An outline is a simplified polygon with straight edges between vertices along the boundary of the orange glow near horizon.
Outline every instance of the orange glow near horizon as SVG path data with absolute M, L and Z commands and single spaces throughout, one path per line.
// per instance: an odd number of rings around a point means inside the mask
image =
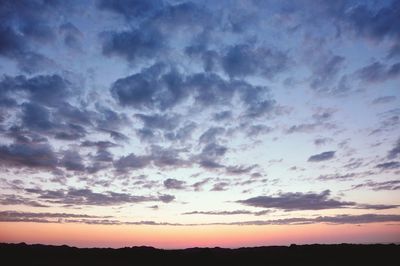
M 31 244 L 36 243 L 56 245 L 67 245 L 79 247 L 108 247 L 143 246 L 143 245 L 169 249 L 195 247 L 227 247 L 231 248 L 249 246 L 281 245 L 322 243 L 326 244 L 333 243 L 385 243 L 398 242 L 400 235 L 400 226 L 384 224 L 352 225 L 328 225 L 324 224 L 300 225 L 239 226 L 156 226 L 144 225 L 140 226 L 122 225 L 117 226 L 113 225 L 60 224 L 20 223 L 2 223 L 0 230 L 0 242 L 14 243 L 25 242 Z

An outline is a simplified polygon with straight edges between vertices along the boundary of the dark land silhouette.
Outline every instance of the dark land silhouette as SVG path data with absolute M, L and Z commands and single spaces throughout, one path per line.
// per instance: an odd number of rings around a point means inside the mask
M 400 265 L 400 245 L 392 244 L 373 244 L 369 245 L 349 244 L 325 245 L 302 245 L 255 247 L 233 249 L 219 248 L 192 248 L 176 250 L 166 250 L 149 247 L 135 247 L 114 249 L 110 248 L 80 248 L 65 246 L 33 245 L 21 244 L 0 244 L 0 257 L 4 265 L 119 265 L 245 265 L 371 265 L 383 266 L 388 265 Z

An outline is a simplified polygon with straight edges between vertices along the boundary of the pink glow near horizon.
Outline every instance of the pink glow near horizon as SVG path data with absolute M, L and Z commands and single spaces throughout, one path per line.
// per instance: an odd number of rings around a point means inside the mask
M 116 248 L 128 246 L 151 246 L 169 249 L 195 247 L 215 247 L 215 246 L 232 248 L 244 246 L 287 245 L 293 244 L 332 243 L 390 243 L 398 241 L 400 234 L 400 226 L 383 224 L 353 225 L 328 225 L 324 224 L 276 226 L 193 226 L 182 227 L 160 226 L 129 226 L 66 224 L 9 223 L 3 223 L 0 229 L 0 241 L 11 243 L 27 242 L 31 244 L 35 243 L 57 245 L 67 245 L 81 247 L 111 247 Z

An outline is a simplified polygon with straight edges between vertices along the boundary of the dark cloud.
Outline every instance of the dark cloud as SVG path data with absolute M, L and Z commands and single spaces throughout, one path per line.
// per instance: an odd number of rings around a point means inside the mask
M 165 132 L 164 135 L 165 138 L 172 141 L 187 142 L 185 141 L 191 140 L 193 132 L 194 132 L 197 127 L 197 124 L 191 121 L 187 121 L 189 122 L 184 123 L 184 125 L 174 131 Z
M 25 124 L 23 125 L 29 129 L 31 129 L 41 131 L 45 131 L 50 130 L 55 126 L 51 120 L 50 116 L 50 112 L 49 109 L 35 103 L 24 103 L 22 106 L 23 113 L 22 118 L 22 122 Z
M 119 56 L 131 62 L 137 61 L 139 59 L 146 59 L 153 58 L 161 53 L 165 47 L 165 44 L 163 42 L 164 39 L 160 32 L 156 29 L 148 28 L 147 31 L 136 29 L 118 32 L 111 32 L 103 33 L 103 37 L 104 41 L 102 50 L 104 55 L 110 56 L 115 55 Z
M 396 96 L 384 96 L 376 98 L 372 101 L 372 104 L 384 104 L 392 102 L 396 100 Z
M 201 134 L 199 138 L 199 143 L 214 143 L 217 141 L 217 137 L 225 132 L 225 129 L 222 127 L 211 127 Z
M 149 165 L 150 161 L 151 162 L 149 157 L 145 156 L 136 156 L 136 155 L 132 153 L 128 155 L 120 157 L 118 160 L 114 161 L 114 167 L 119 171 L 123 171 L 135 169 L 140 169 L 145 167 Z
M 107 107 L 97 104 L 96 106 L 96 110 L 98 111 L 96 119 L 97 126 L 102 129 L 107 129 L 111 131 L 111 132 L 117 129 L 121 128 L 121 126 L 125 125 L 130 122 L 130 121 L 124 113 L 119 113 Z
M 200 166 L 206 169 L 214 169 L 223 168 L 224 166 L 219 163 L 214 161 L 215 160 L 203 159 L 199 162 L 199 164 Z
M 204 179 L 194 183 L 192 186 L 193 187 L 195 191 L 201 191 L 204 185 L 205 185 L 211 181 L 213 179 L 209 178 L 206 178 Z
M 61 103 L 64 99 L 70 95 L 71 91 L 71 83 L 59 75 L 55 74 L 53 75 L 39 75 L 28 78 L 23 75 L 13 77 L 7 76 L 3 76 L 0 85 L 2 90 L 9 91 L 20 91 L 28 93 L 30 100 L 47 106 L 56 106 Z
M 388 156 L 386 156 L 390 159 L 394 159 L 397 158 L 400 154 L 400 138 L 399 138 L 392 149 L 388 152 Z
M 269 78 L 273 78 L 277 74 L 287 69 L 289 65 L 289 59 L 286 53 L 273 49 L 269 49 L 265 47 L 257 47 L 247 44 L 238 44 L 227 49 L 227 53 L 221 59 L 223 70 L 231 77 L 242 77 L 250 75 L 255 75 L 257 74 Z
M 350 215 L 344 215 L 328 216 L 319 216 L 315 218 L 291 218 L 271 220 L 266 220 L 250 221 L 240 222 L 224 223 L 230 225 L 280 225 L 311 224 L 321 223 L 336 224 L 365 224 L 372 223 L 395 222 L 400 222 L 400 215 L 382 214 L 372 214 Z
M 354 202 L 350 202 L 342 201 L 330 198 L 330 190 L 326 190 L 318 194 L 310 192 L 308 193 L 281 193 L 276 196 L 261 196 L 238 201 L 239 203 L 250 206 L 267 208 L 271 208 L 282 209 L 286 211 L 303 210 L 319 210 L 326 209 L 349 208 L 369 209 L 373 209 L 377 210 L 386 209 L 397 208 L 399 205 L 383 205 L 379 204 L 375 205 L 371 204 L 358 204 Z
M 173 107 L 188 95 L 183 88 L 183 77 L 177 72 L 171 69 L 169 73 L 165 64 L 160 63 L 144 69 L 140 72 L 127 77 L 116 80 L 112 85 L 111 90 L 112 95 L 122 106 L 130 106 L 139 109 L 156 109 L 165 110 Z
M 159 8 L 163 6 L 162 4 L 163 2 L 159 0 L 150 0 L 128 1 L 118 1 L 99 0 L 97 3 L 98 7 L 103 10 L 108 10 L 124 16 L 128 20 L 147 16 L 152 13 Z
M 124 17 L 127 20 L 131 22 L 131 28 L 123 31 L 110 31 L 102 34 L 103 40 L 103 54 L 108 55 L 117 55 L 132 63 L 144 59 L 151 59 L 166 55 L 171 51 L 170 42 L 174 42 L 170 39 L 171 32 L 184 32 L 189 31 L 191 34 L 186 37 L 190 40 L 199 33 L 200 34 L 207 29 L 219 26 L 215 22 L 214 15 L 209 12 L 204 6 L 191 2 L 185 2 L 172 4 L 162 1 L 138 1 L 130 2 L 100 1 L 98 6 L 102 9 L 109 10 Z
M 61 25 L 60 24 L 59 31 L 61 35 L 63 35 L 65 45 L 70 48 L 73 49 L 77 50 L 81 50 L 81 40 L 83 36 L 82 32 L 73 24 L 69 22 Z
M 70 171 L 79 171 L 81 172 L 85 170 L 85 166 L 82 158 L 78 152 L 73 150 L 68 150 L 64 152 L 63 151 L 63 156 L 60 161 L 60 165 L 66 169 Z
M 69 188 L 66 190 L 63 189 L 57 190 L 25 189 L 26 192 L 32 194 L 37 195 L 39 199 L 48 203 L 70 205 L 86 205 L 107 206 L 137 203 L 145 202 L 160 201 L 167 203 L 172 201 L 175 197 L 168 195 L 159 195 L 158 197 L 150 196 L 137 196 L 125 193 L 119 193 L 110 191 L 101 193 L 94 192 L 90 189 L 81 189 Z
M 324 145 L 333 141 L 331 138 L 316 138 L 315 140 L 314 138 L 314 143 L 316 146 L 320 146 Z
M 183 181 L 171 178 L 165 179 L 163 183 L 165 188 L 170 189 L 175 189 L 179 190 L 181 189 L 185 189 L 185 182 Z
M 400 40 L 400 31 L 397 26 L 400 22 L 400 6 L 399 2 L 395 1 L 391 1 L 379 9 L 375 10 L 369 8 L 367 4 L 360 4 L 356 6 L 347 12 L 345 18 L 347 23 L 350 25 L 357 35 L 369 38 L 372 38 L 378 41 L 388 38 L 398 41 Z
M 285 225 L 308 224 L 316 224 L 320 223 L 335 224 L 358 224 L 379 223 L 400 222 L 400 215 L 390 214 L 372 214 L 350 215 L 320 216 L 313 218 L 297 218 L 299 217 L 270 220 L 261 220 L 230 222 L 193 223 L 191 224 L 148 221 L 136 221 L 124 222 L 113 219 L 99 219 L 94 216 L 89 216 L 86 218 L 79 217 L 79 214 L 55 213 L 47 213 L 48 217 L 40 213 L 27 213 L 11 211 L 7 211 L 0 214 L 0 222 L 26 222 L 49 223 L 77 223 L 92 224 L 115 225 L 142 225 L 165 226 L 202 226 L 225 225 L 252 225 L 256 226 L 269 225 Z
M 85 140 L 87 141 L 83 141 L 80 145 L 82 147 L 95 147 L 99 149 L 104 149 L 118 146 L 118 145 L 112 142 L 108 141 L 95 141 Z
M 43 212 L 39 213 L 33 212 L 9 211 L 2 211 L 0 214 L 0 221 L 3 222 L 59 222 L 65 219 L 73 218 L 88 219 L 110 218 L 112 216 L 101 216 L 81 214 L 63 213 L 53 213 Z
M 209 72 L 211 72 L 219 67 L 221 58 L 220 54 L 216 51 L 207 48 L 206 45 L 202 44 L 195 44 L 189 46 L 185 48 L 185 53 L 192 58 L 198 59 L 203 62 L 203 67 L 204 71 Z
M 327 151 L 322 153 L 310 156 L 308 159 L 309 162 L 318 162 L 332 159 L 334 157 L 335 153 L 335 151 Z
M 396 161 L 392 161 L 384 163 L 383 163 L 376 165 L 376 167 L 381 169 L 384 170 L 396 169 L 400 168 L 400 162 Z
M 245 108 L 244 115 L 253 118 L 268 114 L 272 114 L 275 109 L 276 104 L 269 93 L 269 89 L 261 86 L 254 86 L 244 81 L 232 80 L 226 80 L 214 73 L 198 73 L 189 75 L 185 75 L 172 69 L 168 71 L 168 67 L 164 64 L 156 64 L 148 68 L 142 69 L 140 72 L 124 78 L 119 79 L 112 84 L 111 88 L 111 92 L 113 96 L 121 105 L 133 107 L 141 110 L 164 110 L 172 108 L 193 96 L 196 106 L 202 107 L 219 106 L 230 106 L 233 100 L 236 94 Z
M 321 175 L 317 178 L 320 180 L 350 180 L 357 176 L 357 174 L 353 173 L 349 173 L 345 174 L 337 174 L 325 175 Z
M 325 55 L 315 62 L 313 73 L 311 77 L 311 82 L 310 84 L 311 88 L 319 92 L 332 92 L 332 84 L 336 79 L 339 73 L 343 67 L 345 60 L 343 56 L 328 54 L 330 55 Z
M 246 131 L 247 136 L 252 137 L 256 137 L 260 135 L 267 134 L 273 131 L 273 128 L 270 127 L 265 125 L 259 124 L 257 125 L 252 125 L 248 127 L 247 132 Z
M 176 149 L 172 147 L 167 148 L 163 148 L 159 146 L 153 145 L 151 147 L 151 154 L 150 156 L 152 161 L 154 165 L 161 168 L 168 167 L 185 167 L 191 164 L 191 162 L 183 159 L 180 156 L 181 153 L 187 151 L 184 149 Z
M 303 133 L 307 133 L 315 131 L 315 129 L 320 125 L 316 123 L 311 123 L 313 124 L 304 124 L 294 125 L 292 126 L 286 131 L 288 135 L 289 134 L 299 132 Z
M 0 205 L 21 205 L 33 207 L 50 207 L 35 200 L 32 200 L 28 198 L 12 194 L 7 194 L 9 195 L 1 195 L 0 198 Z
M 45 45 L 53 42 L 56 38 L 55 29 L 48 19 L 61 14 L 66 14 L 68 10 L 63 8 L 63 3 L 60 1 L 32 1 L 24 0 L 18 1 L 4 0 L 0 7 L 0 34 L 1 38 L 0 45 L 0 55 L 15 61 L 20 69 L 25 72 L 31 73 L 51 67 L 55 65 L 51 60 L 36 52 L 33 44 Z
M 142 121 L 144 123 L 144 127 L 147 128 L 151 128 L 168 130 L 172 130 L 176 128 L 179 124 L 179 116 L 176 115 L 172 116 L 164 115 L 160 115 L 158 114 L 154 115 L 136 114 L 135 117 Z
M 400 190 L 400 180 L 389 180 L 391 181 L 375 182 L 371 181 L 367 181 L 363 183 L 357 185 L 353 185 L 352 188 L 353 189 L 365 188 L 375 190 L 373 191 L 388 190 Z
M 286 131 L 287 134 L 300 133 L 312 133 L 317 132 L 323 130 L 330 130 L 335 129 L 336 125 L 329 122 L 330 121 L 325 121 L 328 119 L 322 119 L 314 114 L 313 117 L 316 121 L 311 123 L 303 123 L 291 126 Z
M 213 186 L 210 191 L 226 191 L 230 185 L 230 183 L 222 181 L 223 182 L 218 182 L 213 184 Z
M 314 222 L 320 222 L 338 224 L 362 224 L 369 223 L 390 222 L 398 222 L 400 217 L 398 215 L 382 214 L 363 214 L 359 215 L 345 215 L 327 216 L 317 217 Z
M 210 143 L 206 145 L 205 145 L 201 152 L 200 157 L 203 158 L 216 158 L 222 156 L 227 152 L 228 148 L 224 146 L 222 146 L 216 143 Z
M 362 80 L 366 82 L 378 82 L 385 81 L 391 79 L 396 78 L 400 76 L 400 63 L 396 63 L 389 66 L 380 62 L 375 62 L 358 70 L 357 73 L 358 77 Z
M 162 194 L 158 196 L 158 198 L 161 202 L 168 203 L 172 202 L 175 198 L 175 196 L 166 194 Z
M 54 168 L 58 165 L 58 160 L 56 154 L 53 150 L 51 146 L 47 144 L 35 143 L 14 143 L 16 144 L 4 145 L 0 146 L 0 163 L 6 166 L 13 167 L 22 166 L 36 168 Z
M 224 216 L 231 215 L 252 215 L 259 216 L 267 214 L 271 212 L 270 210 L 258 211 L 256 212 L 244 210 L 235 210 L 233 211 L 194 211 L 182 213 L 182 215 L 220 215 Z
M 274 208 L 281 209 L 289 211 L 296 210 L 313 210 L 330 209 L 351 207 L 356 204 L 352 202 L 341 201 L 329 198 L 330 194 L 330 190 L 326 190 L 318 194 L 310 192 L 308 193 L 281 193 L 276 196 L 261 196 L 238 201 L 239 203 L 244 204 L 250 206 L 268 208 Z
M 249 173 L 258 166 L 256 163 L 255 165 L 245 166 L 241 165 L 235 166 L 227 166 L 226 168 L 226 172 L 227 174 L 238 175 L 247 174 Z

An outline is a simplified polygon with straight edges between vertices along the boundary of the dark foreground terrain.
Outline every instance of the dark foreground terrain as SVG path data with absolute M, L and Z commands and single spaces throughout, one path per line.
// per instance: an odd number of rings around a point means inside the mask
M 23 244 L 0 244 L 0 257 L 2 265 L 123 265 L 240 265 L 361 265 L 377 265 L 381 266 L 390 265 L 400 265 L 400 245 L 355 245 L 351 244 L 329 245 L 291 245 L 290 247 L 278 246 L 231 249 L 215 248 L 194 248 L 179 250 L 164 250 L 147 247 L 137 247 L 116 249 L 100 248 L 79 248 L 63 246 L 29 245 Z

